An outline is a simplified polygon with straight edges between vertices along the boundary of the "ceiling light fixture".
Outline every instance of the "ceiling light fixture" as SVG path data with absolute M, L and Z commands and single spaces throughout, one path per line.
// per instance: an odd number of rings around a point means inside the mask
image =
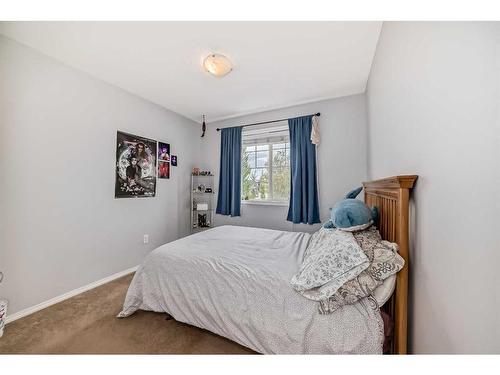
M 226 75 L 232 71 L 232 64 L 230 60 L 226 56 L 219 54 L 211 54 L 204 59 L 203 64 L 204 68 L 211 74 L 217 77 L 222 77 Z

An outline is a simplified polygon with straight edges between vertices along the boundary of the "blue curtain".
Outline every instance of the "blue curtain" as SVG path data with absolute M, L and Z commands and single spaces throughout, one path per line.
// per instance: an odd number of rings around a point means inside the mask
M 241 192 L 241 164 L 242 142 L 242 127 L 221 128 L 221 141 L 220 174 L 219 181 L 218 196 L 216 212 L 218 214 L 236 216 L 240 216 Z
M 289 208 L 287 220 L 296 223 L 303 223 L 312 224 L 320 222 L 317 186 L 316 147 L 310 140 L 312 125 L 312 116 L 304 116 L 288 120 L 290 136 L 291 187 Z

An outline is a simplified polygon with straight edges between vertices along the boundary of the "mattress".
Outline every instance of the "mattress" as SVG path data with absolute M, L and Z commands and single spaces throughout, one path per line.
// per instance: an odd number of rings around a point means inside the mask
M 179 321 L 208 330 L 263 354 L 315 354 L 382 353 L 383 339 L 383 323 L 377 304 L 371 296 L 355 304 L 346 306 L 328 315 L 319 314 L 317 303 L 303 297 L 293 290 L 289 282 L 293 275 L 299 270 L 310 236 L 306 233 L 279 231 L 257 228 L 230 226 L 221 226 L 180 239 L 162 246 L 150 253 L 136 272 L 127 293 L 122 312 L 117 316 L 122 317 L 129 316 L 139 309 L 167 313 Z

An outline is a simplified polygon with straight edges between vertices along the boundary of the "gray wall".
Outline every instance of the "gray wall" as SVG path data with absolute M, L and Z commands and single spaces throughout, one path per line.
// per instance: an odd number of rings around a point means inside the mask
M 419 178 L 414 192 L 412 222 L 410 348 L 414 353 L 500 353 L 499 290 L 500 280 L 498 271 L 500 248 L 499 214 L 500 164 L 499 82 L 500 62 L 500 23 L 438 23 L 390 22 L 384 23 L 370 77 L 367 92 L 369 131 L 369 173 L 371 178 L 402 174 L 418 174 Z
M 0 187 L 0 268 L 6 275 L 0 287 L 0 296 L 10 299 L 10 314 L 139 264 L 147 253 L 159 245 L 189 233 L 189 197 L 190 171 L 194 164 L 199 136 L 199 126 L 187 119 L 68 67 L 10 40 L 0 37 L 0 169 L 2 177 Z M 117 129 L 171 143 L 172 151 L 179 156 L 179 167 L 171 169 L 172 179 L 157 181 L 157 197 L 138 199 L 114 199 L 114 178 L 116 134 Z M 151 237 L 148 246 L 142 243 L 145 232 Z
M 202 142 L 202 152 L 206 157 L 206 161 L 202 166 L 215 172 L 217 183 L 219 176 L 220 136 L 216 131 L 216 127 L 226 127 L 255 122 L 292 117 L 321 112 L 320 123 L 321 143 L 317 150 L 320 210 L 321 220 L 325 221 L 329 216 L 329 208 L 348 191 L 357 186 L 366 179 L 367 174 L 366 157 L 366 142 L 367 136 L 365 104 L 365 96 L 361 94 L 270 111 L 231 119 L 209 124 L 206 137 Z M 317 229 L 319 225 L 292 224 L 286 220 L 288 206 L 242 205 L 241 217 L 234 218 L 216 215 L 215 224 L 220 225 L 228 224 L 250 226 L 293 231 L 312 231 Z

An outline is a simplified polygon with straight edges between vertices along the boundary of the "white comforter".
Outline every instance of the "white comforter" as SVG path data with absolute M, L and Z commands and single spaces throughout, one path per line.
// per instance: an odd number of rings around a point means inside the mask
M 306 299 L 291 288 L 289 281 L 299 269 L 310 235 L 306 234 L 236 226 L 222 226 L 180 239 L 157 248 L 145 260 L 136 273 L 129 288 L 120 317 L 126 317 L 139 309 L 168 313 L 179 321 L 203 328 L 232 340 L 261 353 L 382 353 L 383 333 L 383 323 L 376 305 L 372 299 L 366 298 L 353 305 L 346 306 L 328 315 L 319 315 L 317 302 Z

